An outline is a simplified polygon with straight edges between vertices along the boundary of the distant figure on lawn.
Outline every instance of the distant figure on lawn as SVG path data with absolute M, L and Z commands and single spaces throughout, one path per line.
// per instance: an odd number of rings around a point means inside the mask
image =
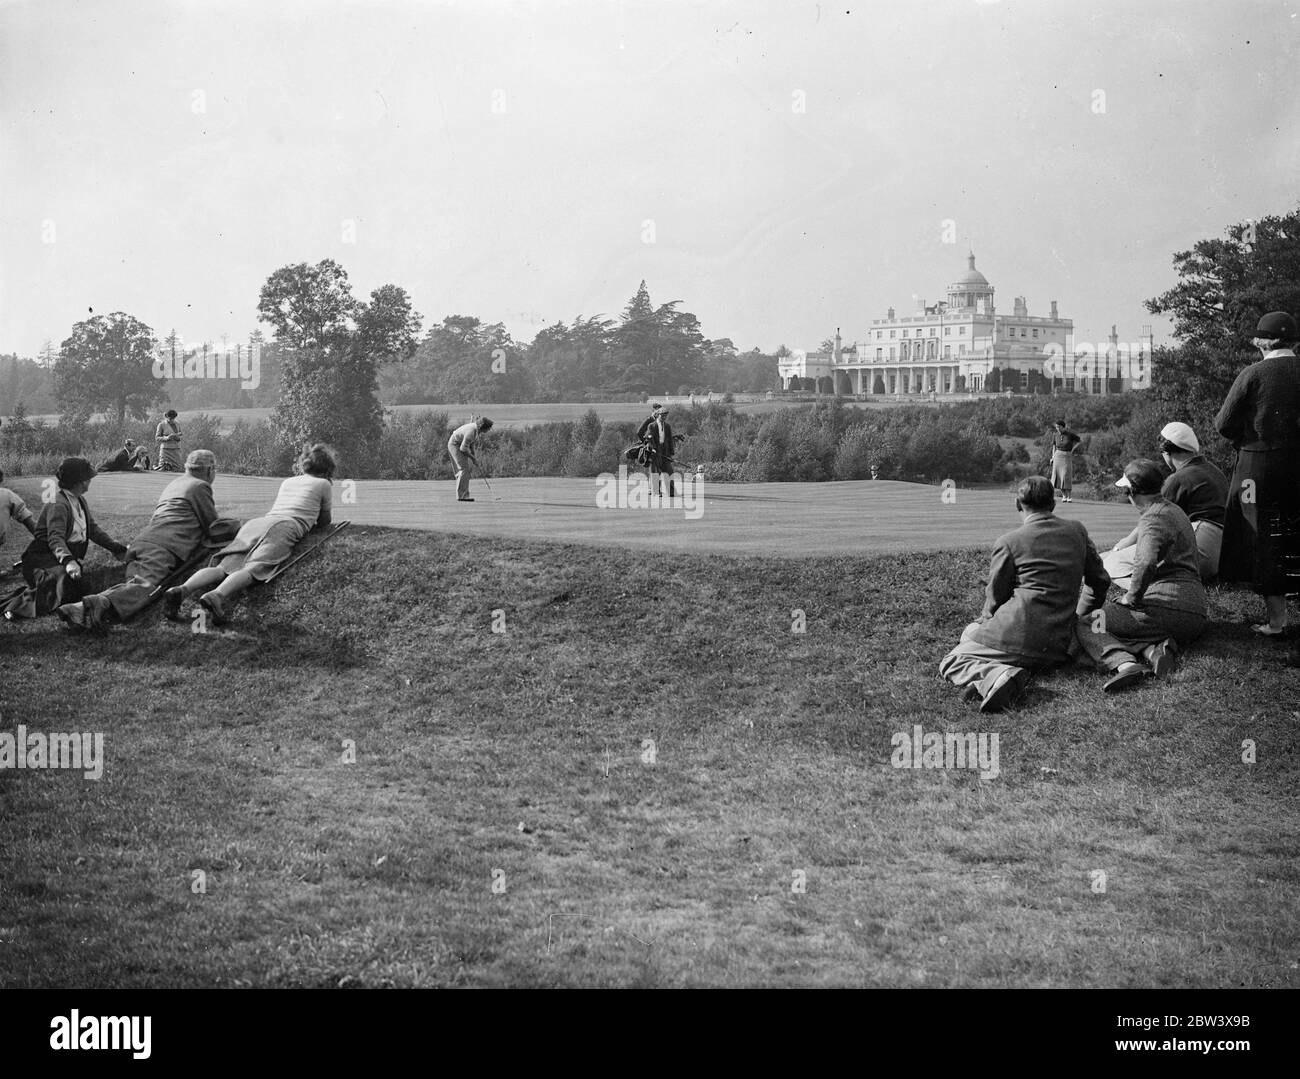
M 174 410 L 168 410 L 163 420 L 158 424 L 155 437 L 158 445 L 158 455 L 155 470 L 166 471 L 180 471 L 182 467 L 180 450 L 181 436 L 176 420 L 178 413 Z
M 283 481 L 269 514 L 246 522 L 233 541 L 214 556 L 207 568 L 200 569 L 181 585 L 166 590 L 164 616 L 177 622 L 182 602 L 198 593 L 198 603 L 210 613 L 218 625 L 228 621 L 229 605 L 256 581 L 265 581 L 290 557 L 296 544 L 310 531 L 328 528 L 331 524 L 332 482 L 338 463 L 334 449 L 319 442 L 305 449 L 296 463 L 300 474 Z
M 466 462 L 477 464 L 473 451 L 479 435 L 485 435 L 493 427 L 493 422 L 485 416 L 455 428 L 448 441 L 447 447 L 456 469 L 456 496 L 458 501 L 469 502 L 475 501 L 469 494 L 469 470 Z
M 186 474 L 172 481 L 162 492 L 151 519 L 126 552 L 126 581 L 98 594 L 85 596 L 81 602 L 59 606 L 55 613 L 71 630 L 104 630 L 114 621 L 124 620 L 143 608 L 166 577 L 194 555 L 203 544 L 213 523 L 217 519 L 212 488 L 216 470 L 215 456 L 210 450 L 194 450 L 185 461 Z
M 77 601 L 83 593 L 83 564 L 91 540 L 123 560 L 128 548 L 113 539 L 96 524 L 85 497 L 96 471 L 89 461 L 77 456 L 63 459 L 55 473 L 57 489 L 53 500 L 44 505 L 32 541 L 23 554 L 21 568 L 28 587 L 27 594 L 10 598 L 5 612 L 15 617 L 33 617 L 49 614 L 61 605 Z
M 1300 363 L 1294 350 L 1300 335 L 1295 318 L 1285 312 L 1272 312 L 1261 317 L 1251 343 L 1262 352 L 1262 358 L 1239 372 L 1214 422 L 1220 434 L 1238 449 L 1226 515 L 1220 574 L 1223 580 L 1248 583 L 1264 600 L 1266 621 L 1252 627 L 1255 633 L 1272 637 L 1283 636 L 1289 624 L 1286 595 L 1300 591 Z
M 1219 468 L 1200 455 L 1199 441 L 1192 428 L 1185 423 L 1175 422 L 1166 425 L 1160 433 L 1160 451 L 1166 465 L 1174 471 L 1164 480 L 1160 495 L 1184 511 L 1191 522 L 1198 551 L 1198 564 L 1202 582 L 1209 582 L 1218 575 L 1226 505 L 1228 498 L 1228 480 Z M 1139 529 L 1135 528 L 1102 557 L 1113 584 L 1127 588 L 1131 576 Z
M 960 643 L 940 662 L 939 674 L 963 688 L 963 700 L 980 700 L 980 712 L 1000 711 L 1019 697 L 1032 671 L 1068 661 L 1078 611 L 1089 611 L 1103 601 L 1110 582 L 1093 543 L 1082 522 L 1056 517 L 1053 486 L 1046 477 L 1030 476 L 1019 484 L 1015 506 L 1022 516 L 1021 527 L 998 538 L 993 550 L 983 612 L 963 631 Z M 1081 594 L 1081 583 L 1089 590 Z
M 143 446 L 138 448 L 134 440 L 127 438 L 122 448 L 113 456 L 104 460 L 98 468 L 98 472 L 149 471 L 149 458 Z
M 1072 470 L 1075 451 L 1081 440 L 1077 434 L 1067 428 L 1066 419 L 1055 420 L 1054 431 L 1049 433 L 1052 440 L 1051 482 L 1054 489 L 1059 489 L 1062 493 L 1062 502 L 1072 502 Z
M 1157 462 L 1140 458 L 1129 463 L 1116 486 L 1126 489 L 1130 503 L 1140 511 L 1132 573 L 1126 593 L 1114 602 L 1106 602 L 1095 615 L 1081 615 L 1076 628 L 1079 645 L 1098 668 L 1112 673 L 1102 689 L 1112 693 L 1154 675 L 1162 678 L 1174 670 L 1178 646 L 1190 644 L 1202 635 L 1207 622 L 1207 601 L 1201 578 L 1196 539 L 1187 513 L 1161 495 L 1164 477 Z
M 652 493 L 662 494 L 662 481 L 657 476 L 666 477 L 669 498 L 675 495 L 672 474 L 673 467 L 674 441 L 673 431 L 667 420 L 668 411 L 666 407 L 657 403 L 652 405 L 652 413 L 638 428 L 636 437 L 646 444 L 647 471 Z
M 24 500 L 14 492 L 4 487 L 4 473 L 0 469 L 0 545 L 3 545 L 6 539 L 8 526 L 11 519 L 23 525 L 34 536 L 37 529 L 36 517 L 26 505 Z

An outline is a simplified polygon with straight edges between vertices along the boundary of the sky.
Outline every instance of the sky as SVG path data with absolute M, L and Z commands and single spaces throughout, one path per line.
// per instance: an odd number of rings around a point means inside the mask
M 1133 0 L 744 2 L 501 2 L 42 0 L 0 3 L 0 352 L 34 357 L 47 339 L 57 347 L 80 319 L 120 310 L 189 342 L 247 339 L 263 283 L 280 266 L 332 258 L 344 267 L 359 298 L 389 282 L 407 289 L 427 328 L 450 314 L 503 323 L 521 343 L 557 320 L 620 313 L 644 278 L 654 303 L 681 300 L 709 338 L 730 337 L 740 349 L 813 348 L 840 328 L 846 342 L 865 340 L 870 320 L 943 298 L 972 248 L 1003 312 L 1025 295 L 1031 315 L 1045 315 L 1053 298 L 1081 341 L 1103 341 L 1113 323 L 1125 342 L 1150 323 L 1159 344 L 1171 328 L 1142 305 L 1177 282 L 1172 255 L 1235 224 L 1300 206 L 1300 0 Z

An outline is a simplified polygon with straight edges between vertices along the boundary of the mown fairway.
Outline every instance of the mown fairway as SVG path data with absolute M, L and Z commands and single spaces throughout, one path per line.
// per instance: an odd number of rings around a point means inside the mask
M 53 620 L 0 630 L 0 730 L 103 731 L 107 761 L 102 781 L 57 771 L 0 772 L 0 982 L 3 986 L 455 985 L 1296 986 L 1297 694 L 1282 646 L 1253 640 L 1238 620 L 1254 599 L 1217 594 L 1214 632 L 1171 681 L 1107 700 L 1094 673 L 1074 669 L 1040 680 L 1016 712 L 981 719 L 935 676 L 935 664 L 979 604 L 985 551 L 788 560 L 557 544 L 355 526 L 315 559 L 244 606 L 228 631 L 200 634 L 150 618 L 100 639 L 74 639 Z M 999 733 L 1001 774 L 891 768 L 891 735 L 923 729 Z M 108 511 L 103 477 L 90 494 L 109 531 L 129 536 L 144 519 Z M 1257 763 L 1242 763 L 1244 739 L 1256 743 Z
M 456 503 L 453 481 L 358 481 L 348 494 L 337 484 L 335 516 L 362 524 L 673 551 L 752 554 L 784 558 L 986 546 L 1019 523 L 1011 491 L 956 488 L 947 495 L 937 486 L 889 481 L 828 483 L 704 484 L 675 507 L 637 510 L 600 509 L 597 504 L 598 481 L 593 478 L 492 478 L 490 488 L 476 476 L 471 482 L 474 504 Z M 89 495 L 93 509 L 130 513 L 154 504 L 172 475 L 124 473 L 97 476 Z M 246 519 L 262 513 L 272 504 L 280 482 L 278 478 L 220 475 L 213 486 L 219 512 Z M 1058 507 L 1060 514 L 1083 520 L 1098 543 L 1107 547 L 1130 530 L 1135 518 L 1130 506 L 1076 502 Z

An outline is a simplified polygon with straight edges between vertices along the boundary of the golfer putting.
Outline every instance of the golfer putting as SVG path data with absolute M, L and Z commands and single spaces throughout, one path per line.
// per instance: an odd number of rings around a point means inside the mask
M 454 429 L 446 445 L 456 469 L 456 500 L 460 502 L 474 502 L 469 493 L 469 464 L 479 464 L 473 452 L 479 436 L 488 433 L 494 422 L 484 416 Z

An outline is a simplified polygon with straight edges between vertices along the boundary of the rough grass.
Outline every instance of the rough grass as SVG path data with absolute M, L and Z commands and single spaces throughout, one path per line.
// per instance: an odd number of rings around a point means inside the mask
M 1240 621 L 1257 601 L 1236 593 L 1214 593 L 1215 628 L 1172 679 L 1108 700 L 1096 673 L 1074 668 L 1040 679 L 1017 710 L 981 718 L 935 675 L 936 664 L 979 605 L 985 552 L 792 561 L 664 555 L 354 527 L 312 561 L 246 603 L 227 632 L 200 634 L 149 617 L 102 639 L 71 638 L 54 620 L 0 630 L 2 729 L 103 730 L 108 764 L 101 782 L 54 771 L 0 771 L 0 987 L 432 985 L 625 986 L 727 985 L 1295 987 L 1299 982 L 1296 672 L 1283 666 L 1285 646 L 1254 640 Z M 986 782 L 972 772 L 891 768 L 891 735 L 912 729 L 999 732 L 1002 775 Z M 113 534 L 129 535 L 141 519 L 105 517 Z M 1243 739 L 1257 743 L 1257 763 L 1241 762 Z

